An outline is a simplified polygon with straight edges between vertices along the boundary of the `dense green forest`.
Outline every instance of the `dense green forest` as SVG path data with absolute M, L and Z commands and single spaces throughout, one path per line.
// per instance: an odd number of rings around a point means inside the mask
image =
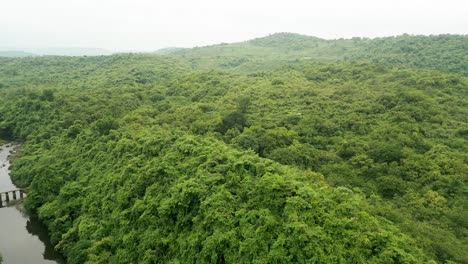
M 195 68 L 202 69 L 226 69 L 242 73 L 254 71 L 262 71 L 276 69 L 292 62 L 301 61 L 339 62 L 344 61 L 359 61 L 426 68 L 468 76 L 467 56 L 468 44 L 468 35 L 412 36 L 406 35 L 372 39 L 360 38 L 329 40 L 289 33 L 280 33 L 269 36 L 239 43 L 217 45 L 192 49 L 162 49 L 161 54 L 171 54 L 180 58 L 190 61 Z
M 403 36 L 375 39 L 327 40 L 287 33 L 282 33 L 245 42 L 190 49 L 168 49 L 156 54 L 124 54 L 96 57 L 54 57 L 0 58 L 0 131 L 2 135 L 25 140 L 13 165 L 11 175 L 19 185 L 31 187 L 25 206 L 38 215 L 48 228 L 54 246 L 66 256 L 68 263 L 468 263 L 468 146 L 466 142 L 468 135 L 468 36 Z

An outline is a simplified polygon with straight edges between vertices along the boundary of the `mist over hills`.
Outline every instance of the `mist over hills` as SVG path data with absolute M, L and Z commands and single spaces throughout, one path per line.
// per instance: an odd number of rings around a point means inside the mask
M 113 52 L 106 49 L 98 48 L 94 48 L 72 47 L 65 47 L 61 48 L 60 47 L 56 48 L 50 48 L 38 49 L 34 51 L 35 54 L 42 55 L 48 55 L 69 56 L 94 56 L 107 55 L 111 55 Z
M 35 56 L 35 54 L 28 52 L 23 51 L 9 50 L 0 50 L 0 57 L 20 57 Z
M 95 56 L 110 55 L 115 53 L 109 50 L 98 48 L 93 48 L 71 47 L 62 47 L 58 48 L 49 48 L 33 49 L 25 51 L 17 50 L 0 50 L 0 57 L 17 57 L 38 56 Z
M 398 65 L 406 65 L 414 67 L 420 67 L 457 73 L 468 76 L 468 70 L 464 63 L 468 58 L 467 52 L 468 48 L 468 35 L 433 35 L 429 36 L 417 35 L 403 35 L 370 39 L 357 37 L 349 39 L 336 39 L 330 40 L 288 32 L 284 33 L 277 33 L 237 43 L 223 43 L 200 47 L 188 48 L 169 47 L 156 50 L 154 54 L 169 56 L 191 61 L 193 67 L 199 69 L 226 69 L 237 72 L 248 72 L 260 70 L 276 69 L 294 61 L 302 61 L 306 60 L 324 62 L 353 61 L 366 61 Z M 40 55 L 73 56 L 93 56 L 110 55 L 115 53 L 109 50 L 96 48 L 67 47 L 69 48 L 48 48 L 23 51 L 0 51 L 0 57 L 22 57 Z

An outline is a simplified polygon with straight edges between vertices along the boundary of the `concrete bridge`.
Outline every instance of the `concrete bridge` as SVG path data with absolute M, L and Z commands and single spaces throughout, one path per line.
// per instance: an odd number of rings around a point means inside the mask
M 15 201 L 20 201 L 24 199 L 27 195 L 27 189 L 17 189 L 13 190 L 4 192 L 0 192 L 0 208 L 3 207 L 8 206 L 9 203 Z

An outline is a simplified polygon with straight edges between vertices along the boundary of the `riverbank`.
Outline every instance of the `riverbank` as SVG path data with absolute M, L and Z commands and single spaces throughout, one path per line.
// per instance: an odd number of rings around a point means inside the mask
M 2 147 L 5 143 L 6 145 L 6 141 L 1 138 L 0 139 L 0 147 Z M 0 253 L 0 264 L 4 263 L 3 262 L 3 260 L 1 252 Z
M 1 221 L 0 230 L 0 253 L 3 258 L 3 264 L 31 263 L 48 264 L 64 263 L 63 259 L 58 253 L 54 251 L 53 247 L 50 243 L 48 236 L 47 231 L 37 218 L 28 215 L 20 202 L 18 204 L 0 208 L 0 217 Z M 9 143 L 0 146 L 0 192 L 18 189 L 11 180 L 9 173 L 10 162 L 8 157 L 14 153 L 15 145 Z

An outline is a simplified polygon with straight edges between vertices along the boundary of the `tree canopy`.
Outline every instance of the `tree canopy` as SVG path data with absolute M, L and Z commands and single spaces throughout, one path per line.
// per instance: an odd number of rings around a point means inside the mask
M 280 34 L 247 42 L 183 50 L 170 50 L 163 54 L 124 54 L 96 57 L 0 58 L 0 130 L 26 140 L 10 172 L 16 183 L 31 187 L 26 204 L 48 227 L 52 241 L 71 263 L 468 263 L 467 210 L 468 151 L 467 138 L 468 82 L 466 56 L 466 36 L 404 36 L 371 40 L 359 39 L 329 41 L 292 34 Z

